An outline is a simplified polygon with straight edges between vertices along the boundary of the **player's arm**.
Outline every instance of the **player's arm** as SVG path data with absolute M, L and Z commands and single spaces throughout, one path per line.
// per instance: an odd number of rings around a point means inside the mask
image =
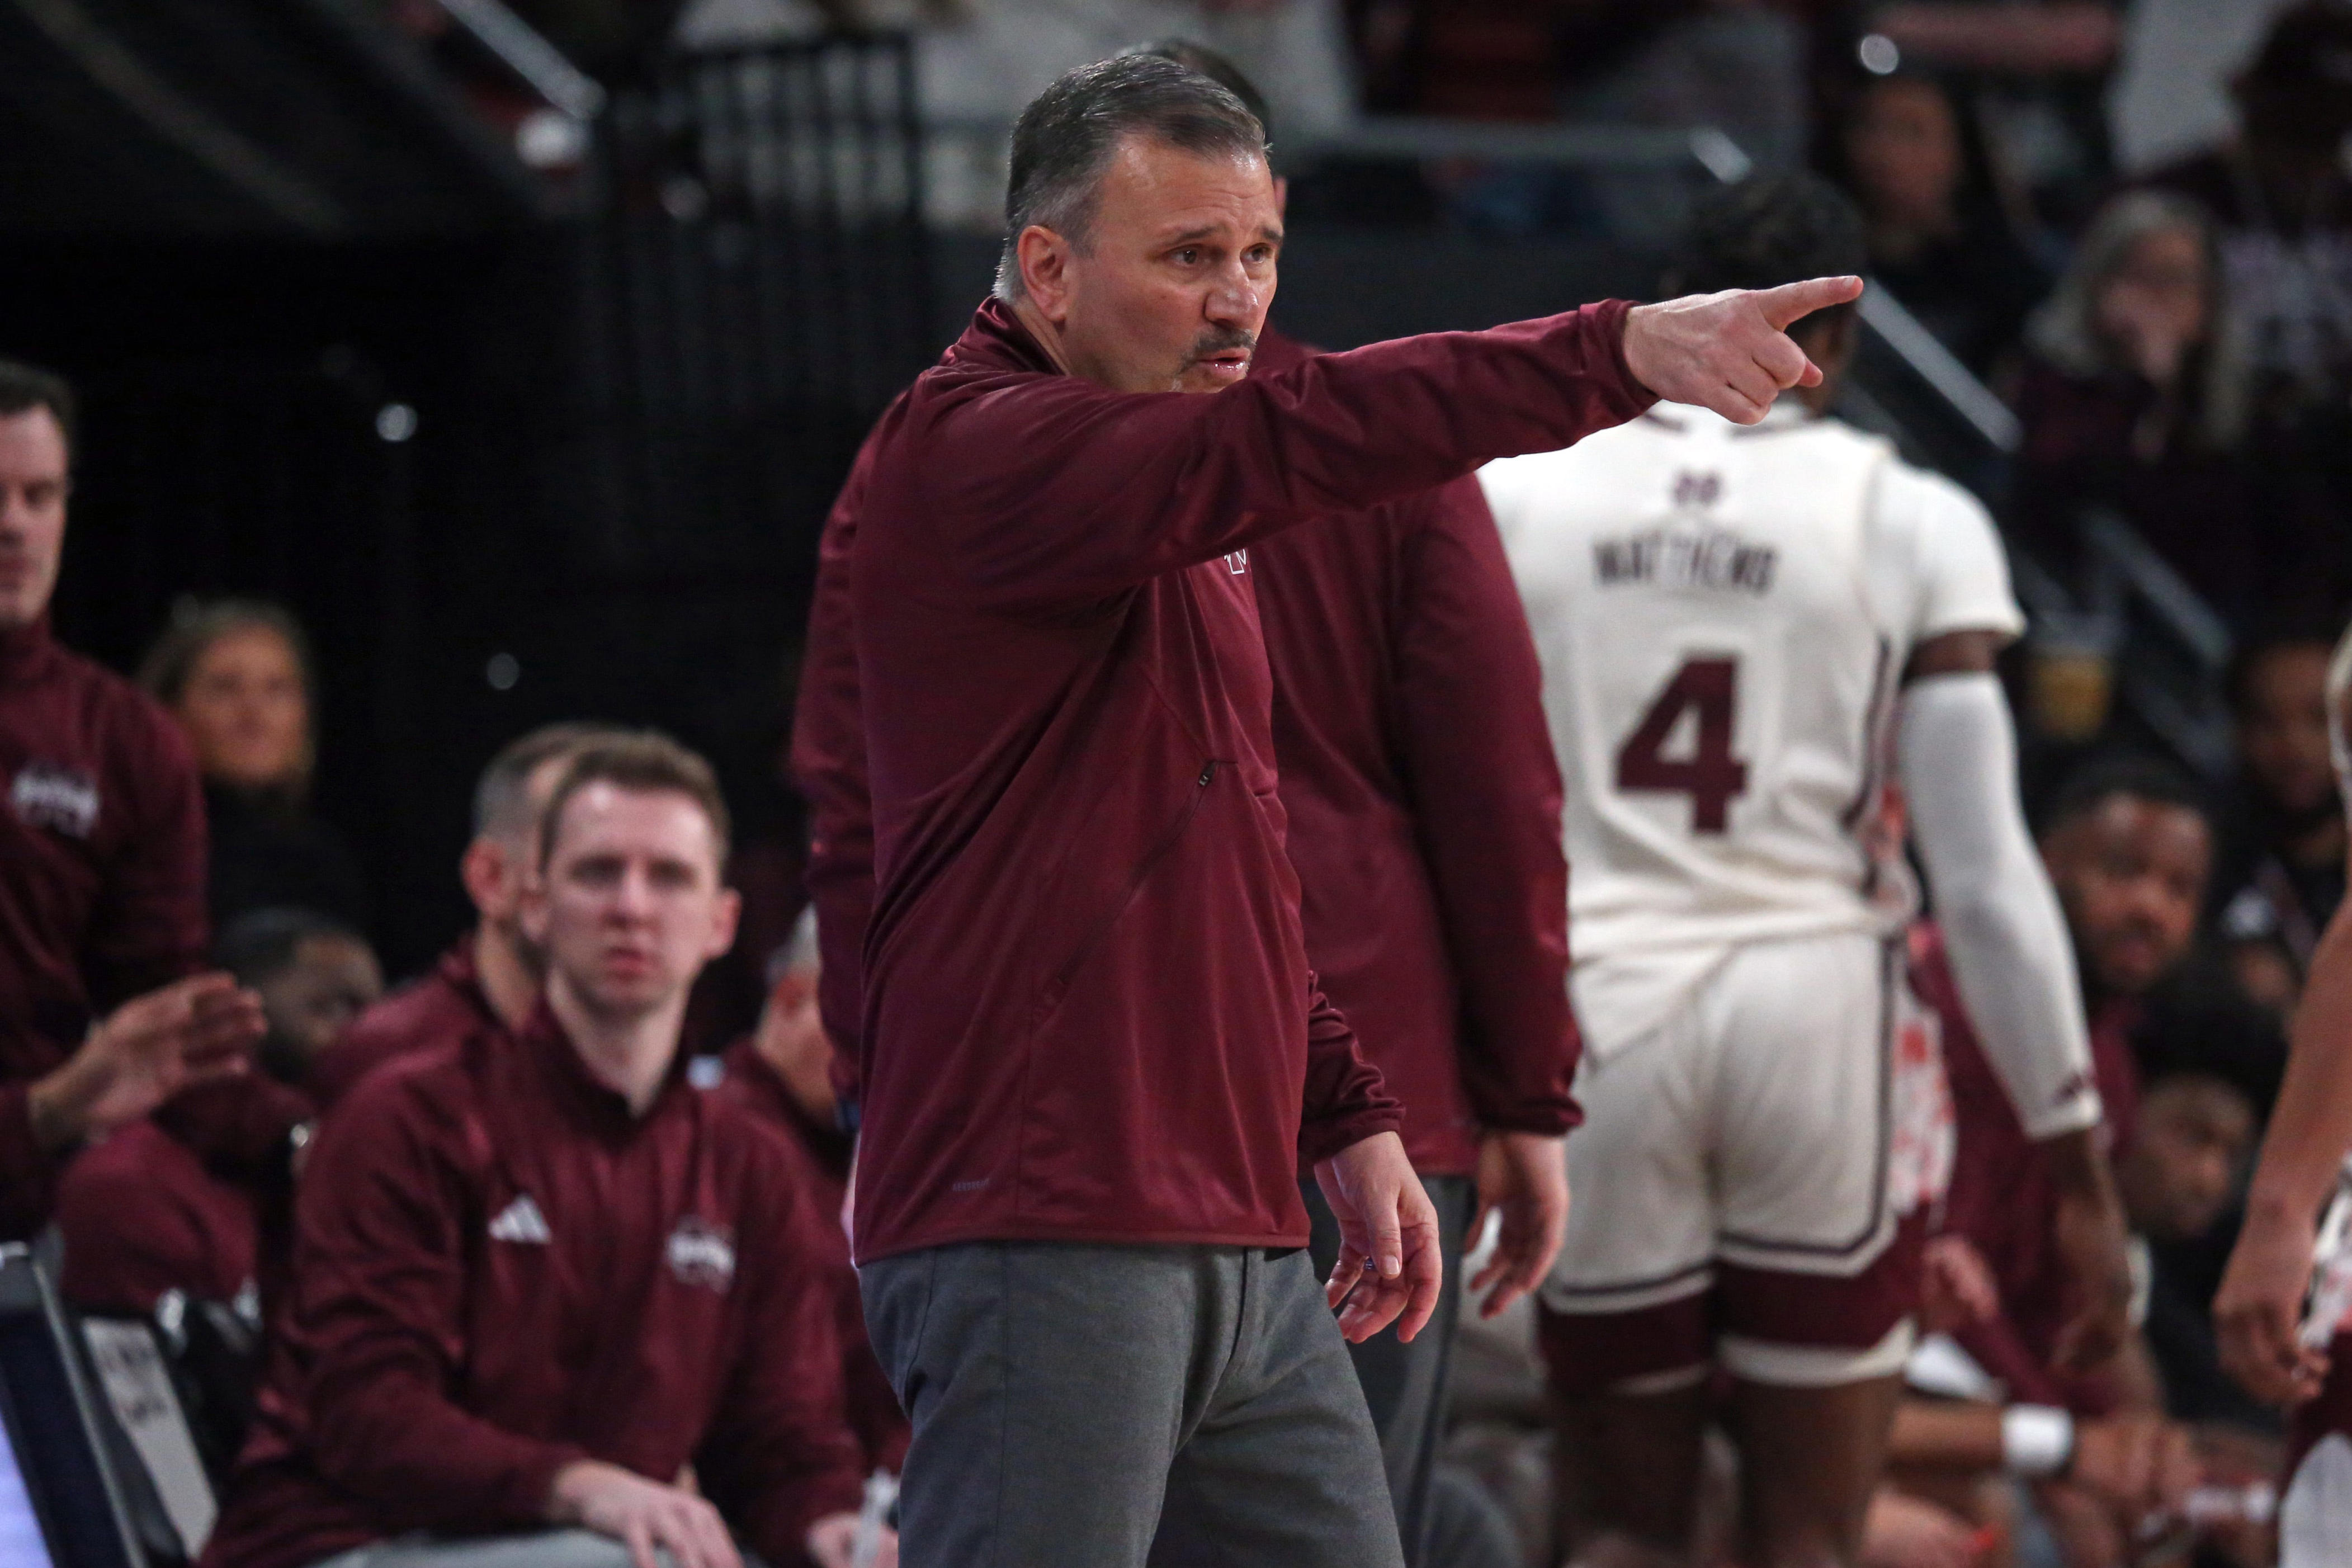
M 1990 630 L 1958 630 L 1929 637 L 1916 648 L 1906 670 L 1896 762 L 1961 998 L 2029 1135 L 2041 1143 L 2059 1194 L 2058 1241 L 2073 1279 L 2077 1310 L 2060 1343 L 2061 1361 L 2084 1367 L 2105 1361 L 2125 1338 L 2132 1290 L 2120 1207 L 2096 1133 L 2099 1113 L 2073 949 L 2058 901 L 2027 829 L 2017 788 L 2014 729 L 1992 662 L 2007 634 Z
M 2292 1024 L 2289 1063 L 2248 1195 L 2246 1218 L 2214 1305 L 2224 1363 L 2248 1389 L 2262 1397 L 2282 1402 L 2309 1398 L 2327 1371 L 2325 1354 L 2300 1348 L 2296 1332 L 2313 1263 L 2315 1219 L 2352 1139 L 2352 900 L 2338 908 L 2314 954 L 2305 990 Z

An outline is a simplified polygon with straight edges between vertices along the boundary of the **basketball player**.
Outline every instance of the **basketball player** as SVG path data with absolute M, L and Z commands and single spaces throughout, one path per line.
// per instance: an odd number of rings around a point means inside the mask
M 2021 626 L 1990 519 L 1956 486 L 1900 463 L 1885 443 L 1823 416 L 1856 331 L 1850 307 L 1809 328 L 1805 345 L 1831 380 L 1748 428 L 1673 404 L 1568 450 L 1499 462 L 1482 472 L 1545 664 L 1546 704 L 1567 787 L 1574 998 L 1588 1044 L 1576 1088 L 1590 1120 L 1568 1143 L 1573 1205 L 1562 1252 L 1542 1296 L 1544 1347 L 1563 1410 L 1569 1521 L 1580 1564 L 1678 1563 L 1687 1543 L 1715 1368 L 1730 1374 L 1729 1428 L 1742 1453 L 1744 1561 L 1752 1566 L 1853 1563 L 1909 1347 L 1940 1101 L 1938 1065 L 1924 1043 L 1892 1059 L 1905 1006 L 1898 932 L 1913 901 L 1880 806 L 1890 762 L 1898 765 L 1964 996 L 2031 1135 L 2050 1147 L 2059 1174 L 2064 1255 L 2081 1290 L 2063 1351 L 2079 1362 L 2104 1358 L 2120 1340 L 2130 1292 L 2118 1211 L 2099 1149 L 2080 993 L 2063 922 L 2017 805 L 2011 727 L 1991 660 Z M 1833 187 L 1802 174 L 1755 179 L 1703 202 L 1675 287 L 1702 291 L 1862 265 L 1862 221 Z
M 2313 1268 L 2315 1220 L 2352 1142 L 2352 900 L 2336 911 L 2314 954 L 2301 1005 L 2294 1017 L 2289 1066 L 2247 1199 L 2246 1219 L 2214 1306 L 2226 1365 L 2257 1396 L 2300 1405 L 2294 1419 L 2286 1490 L 2280 1515 L 2281 1568 L 2319 1568 L 2352 1561 L 2352 1337 L 2339 1320 L 2325 1354 L 2300 1342 L 2297 1331 Z M 2337 774 L 2352 805 L 2352 631 L 2336 648 L 2328 679 L 2328 705 Z

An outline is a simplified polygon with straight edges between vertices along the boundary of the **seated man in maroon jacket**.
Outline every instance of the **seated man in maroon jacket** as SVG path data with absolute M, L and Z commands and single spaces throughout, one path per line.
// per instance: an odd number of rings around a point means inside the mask
M 653 1568 L 658 1549 L 678 1568 L 740 1568 L 739 1537 L 772 1567 L 847 1568 L 861 1492 L 861 1455 L 844 1418 L 835 1315 L 841 1242 L 789 1147 L 729 1097 L 692 1087 L 677 1051 L 688 988 L 702 965 L 730 944 L 737 906 L 723 882 L 728 818 L 708 764 L 663 737 L 641 734 L 583 748 L 552 795 L 525 921 L 550 961 L 543 1003 L 514 1037 L 468 1032 L 369 1076 L 326 1120 L 301 1176 L 290 1299 L 259 1417 L 205 1559 L 209 1568 L 457 1567 L 490 1562 L 525 1568 Z
M 65 539 L 75 430 L 74 399 L 63 380 L 34 368 L 0 360 L 0 1240 L 25 1239 L 43 1227 L 65 1160 L 86 1140 L 142 1117 L 185 1083 L 242 1072 L 263 1027 L 258 1003 L 225 974 L 204 974 L 205 824 L 194 764 L 173 721 L 128 682 L 56 643 L 48 618 Z
M 999 288 L 956 345 L 883 416 L 845 487 L 824 547 L 835 595 L 813 618 L 803 712 L 816 812 L 812 894 L 871 909 L 827 935 L 827 987 L 856 994 L 860 1118 L 856 1236 L 869 1328 L 916 1428 L 902 1497 L 909 1563 L 1123 1568 L 1145 1563 L 1163 1517 L 1186 1521 L 1230 1563 L 1399 1565 L 1402 1559 L 1377 1441 L 1340 1339 L 1420 1332 L 1441 1293 L 1437 1218 L 1404 1153 L 1399 1108 L 1308 971 L 1276 783 L 1270 681 L 1248 547 L 1282 528 L 1428 490 L 1499 455 L 1559 447 L 1670 395 L 1755 421 L 1781 388 L 1819 375 L 1780 328 L 1862 288 L 1849 278 L 1636 308 L 1617 301 L 1489 331 L 1403 340 L 1253 375 L 1282 237 L 1261 126 L 1227 90 L 1168 61 L 1137 57 L 1071 71 L 1028 106 L 1016 128 Z M 1342 1236 L 1336 1269 L 1317 1292 L 1297 1171 L 1313 1167 Z M 870 899 L 851 862 L 870 844 Z
M 77 1158 L 58 1184 L 58 1220 L 65 1252 L 60 1285 L 67 1300 L 86 1310 L 147 1314 L 171 1290 L 194 1300 L 234 1303 L 258 1327 L 262 1301 L 275 1299 L 285 1262 L 287 1207 L 296 1131 L 313 1120 L 311 1101 L 299 1090 L 312 1062 L 383 989 L 377 960 L 363 936 L 331 917 L 297 910 L 257 910 L 233 921 L 215 943 L 215 958 L 260 997 L 268 1026 L 258 1054 L 264 1071 L 184 1094 L 149 1118 L 120 1129 Z M 240 1135 L 192 1143 L 178 1132 L 199 1108 L 216 1120 L 235 1116 Z
M 541 956 L 520 927 L 520 910 L 547 800 L 571 755 L 583 743 L 619 733 L 610 726 L 569 721 L 540 727 L 509 742 L 492 758 L 477 784 L 473 804 L 474 833 L 460 862 L 461 880 L 479 916 L 475 928 L 461 937 L 427 974 L 406 984 L 368 1010 L 310 1068 L 310 1087 L 321 1106 L 331 1105 L 373 1068 L 414 1050 L 447 1043 L 453 1030 L 519 1028 L 535 1007 L 543 978 Z

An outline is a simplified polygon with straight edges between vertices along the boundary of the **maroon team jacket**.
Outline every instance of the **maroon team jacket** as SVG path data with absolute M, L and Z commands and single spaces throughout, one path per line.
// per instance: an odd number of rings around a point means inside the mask
M 1985 1369 L 2006 1384 L 2013 1401 L 2064 1405 L 2084 1415 L 2105 1415 L 2114 1405 L 2114 1390 L 2101 1378 L 2072 1375 L 2053 1366 L 2056 1345 L 2068 1314 L 2067 1281 L 2054 1240 L 2054 1194 L 2042 1156 L 2033 1145 L 1973 1030 L 1937 927 L 1924 921 L 1912 931 L 1910 976 L 1915 994 L 1937 1015 L 1955 1118 L 1956 1157 L 1940 1229 L 1965 1237 L 1987 1261 L 1998 1284 L 2001 1310 L 1993 1320 L 1955 1330 L 1955 1337 Z M 2094 1007 L 2089 1036 L 2094 1073 L 2113 1151 L 2129 1142 L 2136 1121 L 2139 1079 L 2128 1039 L 2137 1007 L 2130 1002 L 2114 1001 Z
M 803 1563 L 805 1527 L 821 1515 L 859 1507 L 863 1470 L 845 1418 L 827 1243 L 790 1149 L 730 1097 L 673 1077 L 644 1117 L 594 1080 L 545 1009 L 517 1036 L 481 1034 L 383 1068 L 355 1088 L 320 1131 L 300 1179 L 293 1278 L 257 1422 L 205 1560 L 207 1568 L 298 1568 L 368 1541 L 419 1529 L 458 1535 L 540 1528 L 552 1478 L 571 1459 L 593 1457 L 667 1483 L 691 1462 L 702 1489 L 771 1564 Z
M 349 1025 L 339 1038 L 311 1062 L 307 1087 L 321 1109 L 336 1104 L 376 1068 L 411 1054 L 485 1033 L 503 1033 L 505 1028 L 481 987 L 475 963 L 473 936 L 469 932 L 439 959 L 433 969 L 372 1005 Z
M 0 1240 L 27 1237 L 46 1224 L 61 1161 L 42 1151 L 34 1139 L 27 1111 L 27 1086 L 61 1064 L 96 1016 L 127 999 L 203 968 L 206 940 L 205 807 L 193 759 L 176 726 L 155 703 L 127 682 L 55 643 L 47 620 L 0 636 Z
M 60 1290 L 70 1303 L 87 1310 L 148 1314 L 165 1293 L 176 1289 L 194 1300 L 234 1302 L 251 1286 L 265 1304 L 280 1300 L 289 1247 L 291 1134 L 316 1114 L 308 1097 L 258 1071 L 184 1090 L 151 1117 L 121 1127 L 71 1160 L 57 1185 L 56 1221 L 64 1247 Z
M 885 415 L 853 476 L 857 531 L 847 602 L 873 823 L 874 907 L 863 945 L 857 1248 L 861 1259 L 964 1239 L 1053 1239 L 1297 1246 L 1307 1237 L 1295 1170 L 1399 1121 L 1397 1108 L 1307 971 L 1276 780 L 1271 685 L 1252 586 L 1249 545 L 1281 528 L 1426 490 L 1494 457 L 1555 447 L 1635 415 L 1651 401 L 1623 367 L 1622 301 L 1482 333 L 1436 334 L 1315 359 L 1210 396 L 1119 394 L 1060 373 L 1003 304 L 991 301 L 949 353 Z
M 1405 1112 L 1404 1139 L 1423 1174 L 1474 1173 L 1481 1127 L 1559 1135 L 1579 1121 L 1570 1091 L 1580 1045 L 1567 1000 L 1567 875 L 1561 835 L 1562 786 L 1541 702 L 1541 668 L 1498 533 L 1475 478 L 1470 476 L 1364 514 L 1328 518 L 1267 537 L 1251 548 L 1249 563 L 1274 680 L 1273 726 L 1290 858 L 1299 876 L 1305 942 L 1326 994 L 1348 1018 Z M 1251 374 L 1276 374 L 1307 360 L 1311 351 L 1270 330 L 1259 340 Z

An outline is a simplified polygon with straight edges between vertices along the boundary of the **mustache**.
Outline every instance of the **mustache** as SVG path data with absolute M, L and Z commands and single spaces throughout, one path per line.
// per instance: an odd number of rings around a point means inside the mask
M 1195 362 L 1206 359 L 1213 355 L 1236 350 L 1254 352 L 1257 335 L 1235 329 L 1224 329 L 1205 333 L 1196 341 L 1190 357 Z

